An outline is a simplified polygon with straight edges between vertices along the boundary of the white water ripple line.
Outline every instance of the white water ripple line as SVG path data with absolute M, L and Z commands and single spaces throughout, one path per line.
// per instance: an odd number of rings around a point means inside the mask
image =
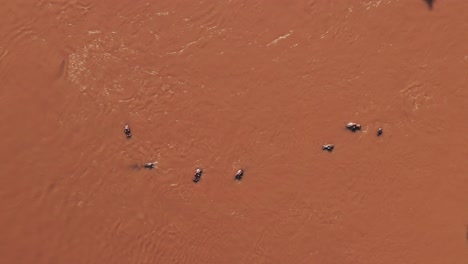
M 202 37 L 197 40 L 190 42 L 185 45 L 177 51 L 167 53 L 167 55 L 177 54 L 181 54 L 186 49 L 192 45 L 196 44 L 201 40 L 205 38 L 203 37 Z
M 294 31 L 290 30 L 292 31 L 288 31 L 290 32 L 286 34 L 279 37 L 268 44 L 266 45 L 267 47 L 272 45 L 276 45 L 278 41 L 279 42 L 281 40 L 285 39 L 291 35 Z

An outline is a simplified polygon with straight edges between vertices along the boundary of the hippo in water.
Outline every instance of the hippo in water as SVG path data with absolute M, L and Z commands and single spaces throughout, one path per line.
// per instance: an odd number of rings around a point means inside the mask
M 143 166 L 145 167 L 143 168 L 152 169 L 155 167 L 155 163 L 153 162 L 149 162 L 151 163 L 147 163 Z
M 334 147 L 334 145 L 332 144 L 327 144 L 322 146 L 322 150 L 325 150 L 329 152 L 333 151 Z
M 347 129 L 351 130 L 353 132 L 357 132 L 355 131 L 361 130 L 361 125 L 356 123 L 351 122 L 346 125 Z
M 194 177 L 193 182 L 198 183 L 200 180 L 203 172 L 202 170 L 198 168 L 195 173 Z
M 383 133 L 383 129 L 381 128 L 380 127 L 377 131 L 377 136 L 381 136 Z
M 241 168 L 240 171 L 239 169 L 235 175 L 235 179 L 239 181 L 242 179 L 244 172 Z
M 128 124 L 125 124 L 124 128 L 124 132 L 127 138 L 131 138 L 132 136 L 132 134 Z

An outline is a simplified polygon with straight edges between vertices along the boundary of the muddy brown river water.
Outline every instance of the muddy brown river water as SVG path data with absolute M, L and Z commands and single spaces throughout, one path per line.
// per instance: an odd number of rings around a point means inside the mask
M 467 264 L 468 256 L 468 1 L 435 1 L 431 10 L 423 0 L 261 1 L 20 0 L 3 2 L 0 12 L 0 114 L 1 121 L 0 210 L 0 263 L 249 263 L 382 263 Z M 353 133 L 345 128 L 348 121 L 362 124 L 362 129 Z M 205 170 L 198 185 L 191 181 L 197 167 Z M 127 140 L 122 128 L 128 122 L 134 136 Z M 156 168 L 147 171 L 138 165 L 156 161 Z M 234 174 L 242 167 L 244 174 L 242 181 L 234 181 Z M 322 144 L 335 144 L 333 152 L 322 151 Z M 377 138 L 377 128 L 383 128 L 383 135 Z

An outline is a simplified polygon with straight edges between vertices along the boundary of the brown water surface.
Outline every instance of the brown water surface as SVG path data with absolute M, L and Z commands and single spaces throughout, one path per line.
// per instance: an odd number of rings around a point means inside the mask
M 0 11 L 0 116 L 1 120 L 0 213 L 0 263 L 390 263 L 468 263 L 468 135 L 468 1 L 435 1 L 431 11 L 423 0 L 313 1 L 246 1 L 24 0 L 4 2 Z M 353 134 L 344 127 L 348 121 L 360 122 L 362 130 Z M 191 182 L 196 167 L 205 169 L 199 185 Z M 137 165 L 156 160 L 158 166 L 152 170 L 137 169 Z M 237 183 L 233 178 L 239 168 L 246 169 L 243 181 Z M 127 121 L 134 135 L 127 141 L 122 130 Z M 336 144 L 333 153 L 323 152 L 322 144 Z M 385 130 L 381 137 L 375 136 L 379 126 Z

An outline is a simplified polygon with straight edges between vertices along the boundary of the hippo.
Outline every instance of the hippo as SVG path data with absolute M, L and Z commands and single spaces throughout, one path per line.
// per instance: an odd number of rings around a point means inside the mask
M 244 172 L 242 169 L 239 169 L 235 175 L 235 179 L 239 181 L 242 179 Z
M 378 128 L 377 132 L 377 136 L 381 136 L 383 133 L 383 129 L 382 128 Z
M 128 124 L 125 124 L 124 128 L 124 132 L 127 138 L 131 138 L 132 136 L 132 134 Z
M 195 173 L 194 177 L 193 182 L 198 183 L 200 180 L 203 172 L 202 169 L 200 169 L 198 168 Z
M 346 125 L 347 129 L 351 130 L 353 132 L 357 132 L 355 131 L 361 130 L 361 125 L 356 123 L 351 122 Z
M 153 162 L 149 162 L 151 163 L 147 163 L 142 167 L 149 169 L 153 169 L 155 167 L 155 163 Z
M 334 148 L 334 145 L 332 144 L 327 144 L 322 146 L 322 150 L 325 150 L 329 152 L 332 152 Z

